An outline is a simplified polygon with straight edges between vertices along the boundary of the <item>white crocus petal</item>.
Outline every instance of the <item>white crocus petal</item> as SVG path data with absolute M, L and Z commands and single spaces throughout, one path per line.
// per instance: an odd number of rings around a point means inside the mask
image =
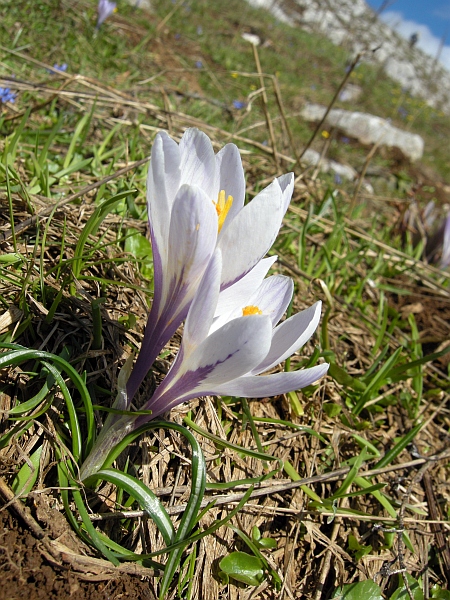
M 282 191 L 283 205 L 283 215 L 285 214 L 289 206 L 293 192 L 294 188 L 294 173 L 289 173 L 276 178 L 279 184 Z
M 292 372 L 285 372 L 268 375 L 250 376 L 245 376 L 235 380 L 216 386 L 213 393 L 218 394 L 233 396 L 255 398 L 262 398 L 275 396 L 295 390 L 300 389 L 312 384 L 325 375 L 327 372 L 329 365 L 325 363 L 311 368 Z
M 190 185 L 193 184 L 203 189 L 210 201 L 216 200 L 219 190 L 215 186 L 215 178 L 216 160 L 212 144 L 207 135 L 196 129 L 188 129 L 182 137 L 179 145 L 181 157 L 181 184 L 185 183 Z
M 257 290 L 249 299 L 247 304 L 258 308 L 264 314 L 270 316 L 273 327 L 275 327 L 287 309 L 292 298 L 294 287 L 292 279 L 282 275 L 274 275 L 264 280 L 261 285 Z
M 227 226 L 244 206 L 245 194 L 245 178 L 240 155 L 238 148 L 233 144 L 228 144 L 217 153 L 216 162 L 217 167 L 216 172 L 218 179 L 217 186 L 218 192 L 225 191 L 226 198 L 232 195 L 233 201 L 222 229 L 221 234 L 225 231 Z
M 262 191 L 238 213 L 234 219 L 230 222 L 220 238 L 218 244 L 222 251 L 223 263 L 222 286 L 227 287 L 249 272 L 270 248 L 274 241 L 281 225 L 283 214 L 283 205 L 282 190 L 275 179 L 269 186 Z
M 321 302 L 319 301 L 307 309 L 291 317 L 282 323 L 273 331 L 272 344 L 269 352 L 263 361 L 257 367 L 252 370 L 252 375 L 257 375 L 272 368 L 290 356 L 308 341 L 317 328 L 321 314 Z
M 188 356 L 193 350 L 197 346 L 207 337 L 213 320 L 215 307 L 219 296 L 222 262 L 220 249 L 216 249 L 193 300 L 189 311 L 186 320 L 183 333 L 183 350 L 184 356 Z
M 164 275 L 164 290 L 161 305 L 161 312 L 167 309 L 166 303 L 173 301 L 179 302 L 189 287 L 190 291 L 188 300 L 191 301 L 206 267 L 214 251 L 217 235 L 217 218 L 212 203 L 207 203 L 205 194 L 202 190 L 193 186 L 184 185 L 180 189 L 174 201 L 168 241 L 169 252 L 168 261 Z M 183 307 L 187 300 L 183 300 Z
M 157 134 L 153 145 L 147 181 L 147 203 L 149 223 L 153 238 L 158 247 L 159 252 L 163 261 L 167 251 L 167 240 L 169 231 L 171 211 L 173 202 L 180 185 L 180 166 L 181 158 L 178 144 L 164 132 Z
M 263 314 L 269 316 L 272 322 L 272 326 L 275 327 L 289 305 L 293 292 L 293 281 L 288 277 L 280 275 L 274 275 L 262 281 L 256 290 L 248 288 L 247 295 L 242 297 L 241 301 L 238 305 L 234 304 L 229 312 L 225 312 L 216 318 L 210 331 L 214 331 L 219 328 L 225 323 L 235 318 L 242 316 L 245 308 L 251 307 L 255 309 L 255 314 Z M 235 287 L 231 286 L 226 291 Z
M 221 291 L 218 301 L 215 313 L 215 317 L 225 314 L 229 314 L 237 307 L 246 305 L 246 301 L 254 290 L 260 286 L 272 265 L 276 262 L 278 256 L 274 256 L 263 259 L 257 263 L 253 269 L 233 285 Z

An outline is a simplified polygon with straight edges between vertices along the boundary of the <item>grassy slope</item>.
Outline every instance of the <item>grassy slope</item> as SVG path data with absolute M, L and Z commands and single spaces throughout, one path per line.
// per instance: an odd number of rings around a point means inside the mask
M 95 36 L 93 2 L 5 2 L 0 8 L 3 48 L 0 52 L 3 74 L 15 79 L 7 85 L 19 93 L 16 103 L 2 111 L 1 173 L 2 230 L 12 216 L 17 227 L 30 216 L 148 155 L 155 131 L 164 127 L 176 135 L 192 123 L 206 130 L 219 145 L 234 139 L 243 150 L 250 198 L 279 172 L 290 169 L 312 131 L 296 116 L 304 100 L 328 103 L 344 74 L 347 54 L 324 39 L 276 23 L 269 15 L 232 0 L 212 6 L 205 1 L 170 6 L 165 2 L 155 3 L 155 14 L 148 15 L 124 4 Z M 353 199 L 353 186 L 335 190 L 329 179 L 320 180 L 309 171 L 297 182 L 293 203 L 276 246 L 283 271 L 296 278 L 296 310 L 321 297 L 326 309 L 318 338 L 303 351 L 307 358 L 293 357 L 289 368 L 296 368 L 322 358 L 334 363 L 328 382 L 271 403 L 250 403 L 253 416 L 270 418 L 269 424 L 254 424 L 245 403 L 231 399 L 215 402 L 221 418 L 218 429 L 208 405 L 193 403 L 198 424 L 248 449 L 270 441 L 266 451 L 284 461 L 287 476 L 330 473 L 340 465 L 353 464 L 363 449 L 361 470 L 392 466 L 412 459 L 405 446 L 420 420 L 427 423 L 415 440 L 421 454 L 437 454 L 445 445 L 448 418 L 441 410 L 449 388 L 446 363 L 407 365 L 431 351 L 441 350 L 449 331 L 422 315 L 448 314 L 447 275 L 414 259 L 411 248 L 404 253 L 392 228 L 397 216 L 395 207 L 414 182 L 414 173 L 385 155 L 373 160 L 386 176 L 375 184 L 392 197 L 390 203 L 380 196 Z M 151 291 L 151 259 L 142 233 L 145 227 L 145 166 L 139 166 L 79 197 L 45 222 L 8 237 L 1 266 L 0 300 L 5 310 L 12 305 L 23 311 L 14 333 L 2 331 L 2 339 L 60 354 L 69 338 L 73 361 L 80 373 L 85 369 L 97 403 L 108 404 L 118 368 L 128 351 L 138 348 Z M 390 483 L 389 475 L 357 480 L 352 474 L 352 492 L 374 483 L 387 484 L 385 489 L 347 499 L 348 487 L 316 481 L 289 499 L 293 506 L 312 511 L 295 541 L 291 536 L 296 519 L 282 499 L 273 502 L 279 517 L 243 515 L 239 525 L 248 532 L 254 524 L 263 525 L 281 548 L 272 558 L 288 584 L 307 596 L 312 581 L 322 581 L 328 598 L 336 583 L 372 577 L 380 567 L 379 555 L 393 559 L 399 542 L 375 532 L 366 543 L 364 520 L 352 518 L 349 508 L 374 516 L 395 517 L 402 502 L 407 503 L 406 516 L 418 526 L 415 515 L 430 502 L 416 481 L 413 499 Z M 446 151 L 438 136 L 448 136 L 449 119 L 406 97 L 375 69 L 361 65 L 353 76 L 366 90 L 357 108 L 391 118 L 401 127 L 397 109 L 404 104 L 412 117 L 407 124 L 427 139 L 424 163 L 434 168 L 436 178 L 449 179 Z M 267 111 L 271 118 L 278 152 L 283 156 L 275 166 L 252 48 L 239 34 L 249 23 L 273 43 L 259 52 L 268 95 Z M 222 482 L 265 473 L 263 462 L 233 454 L 213 463 L 210 476 Z M 94 234 L 80 247 L 80 235 L 96 205 L 120 192 L 128 192 Z M 330 144 L 330 155 L 360 168 L 365 161 L 368 149 L 340 143 L 338 135 Z M 152 473 L 152 485 L 174 485 L 169 458 Z M 434 552 L 432 544 L 429 552 L 407 553 L 408 571 L 415 575 Z M 291 439 L 275 419 L 309 427 L 314 433 Z M 348 553 L 330 561 L 318 551 L 335 539 Z M 224 555 L 226 549 L 205 540 L 204 566 Z M 287 119 L 279 111 L 271 76 L 276 74 Z M 55 75 L 46 72 L 46 65 L 68 63 L 68 74 Z M 195 586 L 209 585 L 211 598 L 218 597 L 218 581 L 202 582 L 197 573 Z M 298 556 L 287 568 L 283 554 L 296 542 Z M 330 525 L 326 520 L 336 507 L 347 516 Z M 233 109 L 233 99 L 248 102 L 249 110 Z M 13 397 L 8 374 L 3 385 L 7 397 Z M 422 345 L 418 329 L 426 328 L 428 346 Z M 97 299 L 106 299 L 99 323 Z M 417 471 L 405 470 L 400 472 L 411 482 Z M 223 529 L 222 538 L 232 543 L 232 531 Z M 30 389 L 35 390 L 40 382 L 30 374 Z M 442 582 L 441 570 L 435 566 L 432 577 Z M 208 458 L 216 457 L 215 448 L 204 447 Z M 27 388 L 20 388 L 19 399 L 28 400 Z M 410 532 L 416 549 L 422 539 Z M 264 596 L 272 597 L 273 579 Z M 205 521 L 219 517 L 216 508 Z M 237 592 L 227 588 L 230 599 Z M 321 150 L 323 139 L 314 143 Z

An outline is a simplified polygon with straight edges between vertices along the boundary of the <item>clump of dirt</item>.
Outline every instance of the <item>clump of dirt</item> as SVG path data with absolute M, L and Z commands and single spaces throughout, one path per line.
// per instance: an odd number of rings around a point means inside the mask
M 116 577 L 95 574 L 87 572 L 81 575 L 73 571 L 71 567 L 58 565 L 47 556 L 41 542 L 34 537 L 31 532 L 13 517 L 7 510 L 3 509 L 0 513 L 0 560 L 1 586 L 0 597 L 10 600 L 26 599 L 31 600 L 110 600 L 131 598 L 142 600 L 154 600 L 155 598 L 148 581 L 122 573 Z

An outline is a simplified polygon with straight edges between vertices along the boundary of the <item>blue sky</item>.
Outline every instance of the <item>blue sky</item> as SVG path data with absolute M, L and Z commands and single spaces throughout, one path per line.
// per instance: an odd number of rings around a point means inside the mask
M 413 32 L 419 33 L 419 40 L 417 44 L 423 51 L 435 57 L 442 39 L 446 35 L 445 44 L 441 52 L 440 60 L 450 71 L 450 0 L 390 0 L 382 13 L 381 18 L 403 36 L 408 39 Z M 369 5 L 377 11 L 380 7 L 383 0 L 366 0 Z

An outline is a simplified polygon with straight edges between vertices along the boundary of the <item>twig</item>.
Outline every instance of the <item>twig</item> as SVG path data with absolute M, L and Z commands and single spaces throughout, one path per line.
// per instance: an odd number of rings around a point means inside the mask
M 269 133 L 271 139 L 271 143 L 273 151 L 273 155 L 275 164 L 277 171 L 280 169 L 279 160 L 276 148 L 276 144 L 274 132 L 268 109 L 268 102 L 264 79 L 259 58 L 259 56 L 256 45 L 252 44 L 253 52 L 258 74 L 259 76 L 262 93 L 263 108 Z
M 294 170 L 297 166 L 306 152 L 310 147 L 316 136 L 326 119 L 333 106 L 338 98 L 341 91 L 347 82 L 351 74 L 356 66 L 358 62 L 361 57 L 361 52 L 355 58 L 351 64 L 344 78 L 339 86 L 336 91 L 323 116 L 317 125 L 313 132 L 313 133 L 308 142 L 299 156 L 294 166 Z
M 309 477 L 293 482 L 292 481 L 262 486 L 263 487 L 254 490 L 249 499 L 265 496 L 276 493 L 281 493 L 296 489 L 304 485 L 342 480 L 349 473 L 350 467 L 344 467 L 331 472 Z M 360 474 L 361 477 L 371 477 L 385 473 L 401 470 L 439 461 L 450 458 L 450 448 L 439 454 L 414 460 L 407 463 L 403 463 L 379 469 L 368 470 Z M 145 511 L 119 511 L 112 513 L 108 513 L 94 514 L 90 516 L 91 520 L 96 521 L 111 519 L 138 518 L 145 515 Z M 214 500 L 216 506 L 238 502 L 244 497 L 245 492 L 241 493 L 236 493 L 225 496 L 221 495 L 208 497 L 203 500 L 201 504 L 202 509 Z M 186 508 L 186 504 L 179 504 L 181 505 L 167 508 L 167 512 L 172 515 L 182 513 Z M 241 486 L 240 489 L 247 489 L 251 486 Z M 187 488 L 182 487 L 179 491 L 183 491 Z M 167 493 L 170 493 L 168 488 Z

